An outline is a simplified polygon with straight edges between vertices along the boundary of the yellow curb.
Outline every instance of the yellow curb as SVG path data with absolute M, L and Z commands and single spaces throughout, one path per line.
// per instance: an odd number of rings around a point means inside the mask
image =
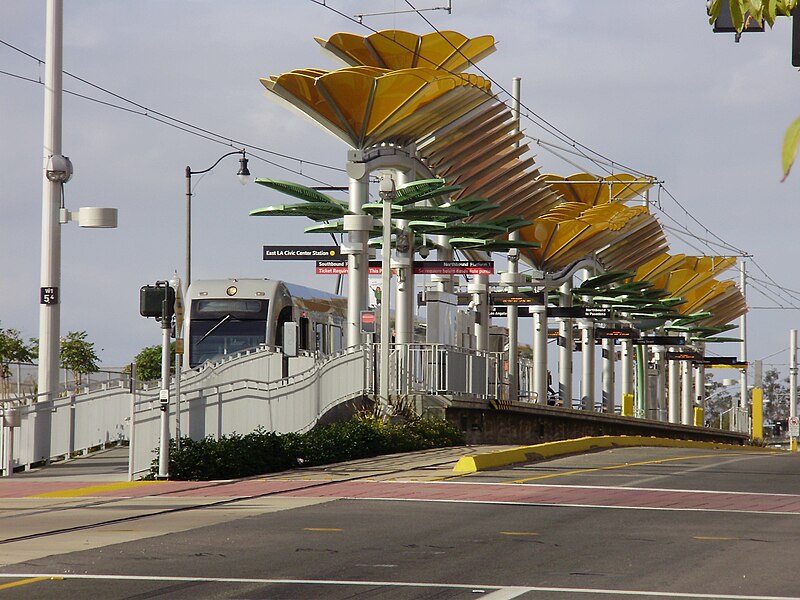
M 557 441 L 465 456 L 460 459 L 453 468 L 454 472 L 464 473 L 475 472 L 533 460 L 583 452 L 596 449 L 624 446 L 641 446 L 716 449 L 731 449 L 747 451 L 786 452 L 782 449 L 751 446 L 742 446 L 731 444 L 639 436 L 593 436 L 569 440 Z
M 149 481 L 118 482 L 94 485 L 71 489 L 58 490 L 27 496 L 29 498 L 64 498 L 84 496 L 91 496 L 98 493 L 108 492 L 154 484 L 162 483 L 161 481 L 153 480 Z

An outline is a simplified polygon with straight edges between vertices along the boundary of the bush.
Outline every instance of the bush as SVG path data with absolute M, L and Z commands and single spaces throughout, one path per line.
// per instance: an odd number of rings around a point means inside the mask
M 297 466 L 313 466 L 398 452 L 403 452 L 464 444 L 463 436 L 454 425 L 442 420 L 414 418 L 398 424 L 387 423 L 370 416 L 355 416 L 351 420 L 314 429 L 304 434 L 290 433 L 282 435 L 266 431 L 262 428 L 245 435 L 235 433 L 215 439 L 211 436 L 198 440 L 182 437 L 179 451 L 174 440 L 170 440 L 169 471 L 172 480 L 206 480 L 233 479 L 284 470 Z M 151 463 L 149 479 L 158 474 L 158 458 Z

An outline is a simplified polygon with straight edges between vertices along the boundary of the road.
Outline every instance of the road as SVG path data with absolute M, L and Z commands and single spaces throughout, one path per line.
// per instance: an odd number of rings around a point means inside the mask
M 800 456 L 783 452 L 665 448 L 620 448 L 460 476 L 450 470 L 464 450 L 443 450 L 374 459 L 231 482 L 197 483 L 113 484 L 21 478 L 0 485 L 0 598 L 219 599 L 452 599 L 741 598 L 756 599 L 800 597 L 793 575 L 800 542 Z

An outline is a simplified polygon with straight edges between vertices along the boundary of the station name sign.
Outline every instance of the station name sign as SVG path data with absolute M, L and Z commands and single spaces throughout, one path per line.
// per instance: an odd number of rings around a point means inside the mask
M 494 261 L 425 261 L 414 263 L 414 274 L 494 274 Z M 318 256 L 312 258 L 317 259 L 316 274 L 348 274 L 347 260 L 337 256 L 329 258 Z M 368 271 L 370 275 L 380 275 L 382 271 L 382 261 L 369 261 Z
M 634 339 L 639 338 L 640 332 L 634 328 L 628 327 L 618 327 L 616 328 L 595 328 L 594 334 L 596 339 Z
M 320 260 L 325 259 L 332 260 L 341 258 L 340 250 L 339 246 L 267 246 L 266 244 L 263 248 L 263 260 Z
M 554 307 L 548 308 L 548 316 L 559 318 L 583 318 L 606 319 L 611 318 L 611 307 L 580 306 L 582 307 Z
M 541 306 L 545 304 L 545 297 L 543 292 L 518 292 L 516 293 L 492 293 L 490 296 L 490 304 L 496 306 L 505 306 L 536 305 Z
M 639 345 L 650 345 L 673 346 L 681 346 L 685 345 L 685 336 L 648 336 L 646 337 L 641 337 L 634 341 L 634 344 Z

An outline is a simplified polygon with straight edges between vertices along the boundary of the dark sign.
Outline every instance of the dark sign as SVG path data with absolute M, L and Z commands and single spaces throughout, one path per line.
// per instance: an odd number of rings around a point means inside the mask
M 611 309 L 608 307 L 592 307 L 580 306 L 578 307 L 554 307 L 548 308 L 548 316 L 558 318 L 585 318 L 606 319 L 611 318 Z
M 506 317 L 508 313 L 506 306 L 491 306 L 489 313 L 490 317 Z M 523 305 L 517 307 L 517 317 L 522 318 L 532 317 L 532 313 L 528 306 Z
M 674 346 L 681 346 L 685 344 L 685 336 L 650 336 L 646 337 L 641 337 L 635 340 L 633 344 L 640 345 L 651 345 Z
M 703 358 L 699 352 L 688 350 L 683 351 L 668 351 L 665 356 L 666 360 L 689 361 L 695 361 Z
M 59 303 L 59 288 L 55 287 L 40 287 L 40 304 L 45 305 L 55 305 Z
M 486 275 L 494 274 L 494 261 L 416 261 L 414 264 L 414 274 L 463 274 Z
M 586 306 L 584 309 L 584 316 L 587 318 L 603 319 L 607 319 L 611 317 L 611 308 L 609 307 Z
M 265 246 L 263 248 L 263 260 L 306 260 L 341 259 L 340 251 L 338 246 Z
M 544 292 L 518 292 L 516 293 L 494 293 L 490 294 L 490 304 L 497 306 L 522 305 L 536 305 L 541 306 L 545 304 Z
M 595 328 L 595 339 L 634 339 L 639 337 L 639 331 L 630 327 L 618 327 L 616 328 Z
M 708 366 L 713 366 L 721 368 L 728 366 L 732 368 L 747 368 L 747 361 L 741 361 L 737 357 L 727 356 L 719 356 L 717 357 L 711 356 L 709 357 L 701 357 L 694 361 L 697 364 Z
M 376 332 L 376 325 L 377 317 L 375 311 L 367 310 L 363 310 L 360 313 L 361 333 L 365 333 L 372 334 Z
M 333 260 L 316 260 L 316 274 L 336 274 L 334 275 L 348 274 L 349 270 L 348 265 L 348 261 L 345 259 L 337 259 Z M 375 261 L 369 261 L 368 268 L 368 274 L 373 275 L 380 275 L 382 272 L 382 264 L 380 260 Z

